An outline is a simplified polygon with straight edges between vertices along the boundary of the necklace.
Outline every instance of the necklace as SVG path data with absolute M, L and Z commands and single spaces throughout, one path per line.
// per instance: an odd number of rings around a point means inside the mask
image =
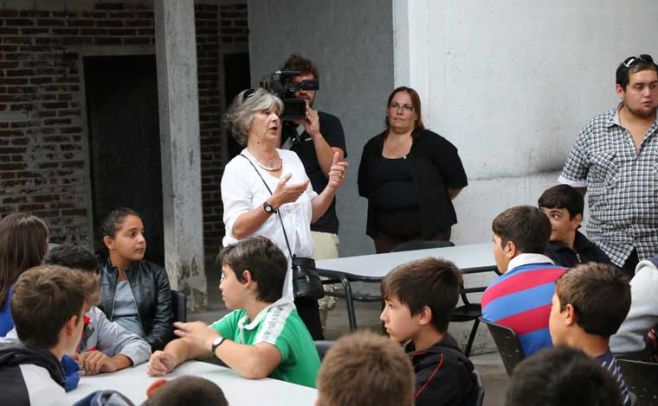
M 256 160 L 256 164 L 257 162 L 258 166 L 267 171 L 274 172 L 280 170 L 282 167 L 282 162 L 275 166 L 274 162 L 273 160 L 269 160 L 266 165 L 261 164 L 261 163 L 257 158 Z

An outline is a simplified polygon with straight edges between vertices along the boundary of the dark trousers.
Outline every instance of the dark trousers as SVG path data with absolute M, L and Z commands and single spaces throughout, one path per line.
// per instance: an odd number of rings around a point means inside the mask
M 294 301 L 298 313 L 303 322 L 304 322 L 312 337 L 315 341 L 324 339 L 321 323 L 319 312 L 319 308 L 317 300 L 310 298 L 296 298 Z
M 635 250 L 634 248 L 633 250 L 621 269 L 624 273 L 624 274 L 628 276 L 629 279 L 632 279 L 635 274 L 635 269 L 639 261 L 639 259 L 636 248 Z
M 407 237 L 390 235 L 379 232 L 374 239 L 375 248 L 377 253 L 387 253 L 391 251 L 395 246 L 401 243 L 413 240 L 423 239 L 419 236 L 415 236 Z M 449 241 L 451 234 L 451 230 L 450 228 L 446 231 L 439 232 L 439 233 L 433 237 L 426 240 L 432 240 Z

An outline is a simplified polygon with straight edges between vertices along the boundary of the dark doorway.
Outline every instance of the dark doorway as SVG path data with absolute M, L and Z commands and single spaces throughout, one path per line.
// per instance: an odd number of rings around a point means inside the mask
M 162 265 L 164 258 L 161 167 L 156 66 L 155 55 L 137 55 L 133 56 L 111 56 L 87 57 L 83 59 L 85 80 L 90 152 L 94 228 L 96 248 L 102 247 L 98 227 L 104 216 L 116 207 L 129 207 L 141 214 L 144 225 L 147 242 L 146 258 Z
M 223 58 L 224 70 L 225 74 L 224 91 L 226 106 L 229 107 L 233 99 L 240 91 L 251 87 L 249 57 L 249 53 L 226 53 Z M 230 127 L 227 131 L 227 162 L 239 153 L 244 147 L 239 145 L 231 135 Z

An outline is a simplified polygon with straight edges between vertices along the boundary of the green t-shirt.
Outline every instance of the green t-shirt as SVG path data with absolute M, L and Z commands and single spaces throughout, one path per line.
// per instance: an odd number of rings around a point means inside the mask
M 250 322 L 246 313 L 243 309 L 233 311 L 211 325 L 220 335 L 237 343 L 242 344 L 254 345 L 258 343 L 268 343 L 273 345 L 280 351 L 282 362 L 268 375 L 272 378 L 311 387 L 316 387 L 316 377 L 320 364 L 320 360 L 314 342 L 302 320 L 301 320 L 293 303 L 286 299 L 281 299 L 262 310 L 257 316 L 254 321 Z

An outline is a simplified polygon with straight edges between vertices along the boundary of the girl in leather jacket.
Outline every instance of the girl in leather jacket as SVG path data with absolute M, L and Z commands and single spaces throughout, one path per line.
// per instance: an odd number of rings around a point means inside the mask
M 128 330 L 142 336 L 151 346 L 153 351 L 163 348 L 173 337 L 173 314 L 171 302 L 171 292 L 168 277 L 164 268 L 144 259 L 146 244 L 142 219 L 135 211 L 127 208 L 118 208 L 109 213 L 100 225 L 104 243 L 108 254 L 101 258 L 100 267 L 102 300 L 99 307 L 111 321 L 115 321 Z

